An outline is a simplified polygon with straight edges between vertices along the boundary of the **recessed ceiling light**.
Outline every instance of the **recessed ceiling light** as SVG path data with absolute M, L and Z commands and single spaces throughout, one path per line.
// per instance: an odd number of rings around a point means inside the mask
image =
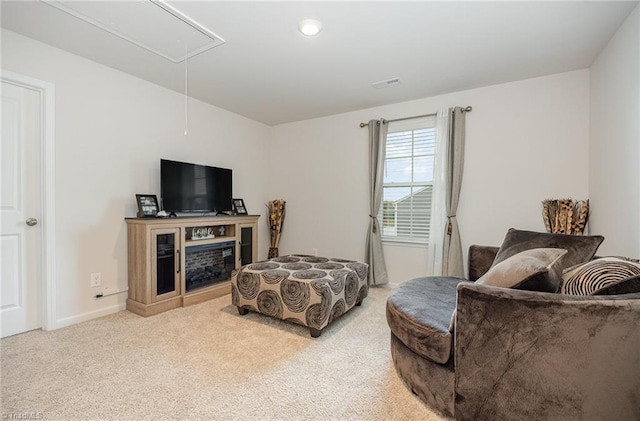
M 322 24 L 318 21 L 313 19 L 305 19 L 301 21 L 298 26 L 299 30 L 302 34 L 308 36 L 315 36 L 320 32 L 322 28 Z

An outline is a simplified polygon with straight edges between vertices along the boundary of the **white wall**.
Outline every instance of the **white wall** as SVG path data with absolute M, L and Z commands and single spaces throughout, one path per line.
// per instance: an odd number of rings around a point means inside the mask
M 602 255 L 610 254 L 640 257 L 640 34 L 640 6 L 637 6 L 601 53 L 591 68 L 591 93 L 590 182 L 591 212 L 590 220 L 591 232 L 605 235 L 605 240 L 597 252 Z
M 458 216 L 465 253 L 470 244 L 499 245 L 509 227 L 544 231 L 541 213 L 541 201 L 547 198 L 571 197 L 581 199 L 588 198 L 589 70 L 572 72 L 493 86 L 274 127 L 269 151 L 271 197 L 285 197 L 288 206 L 281 246 L 281 253 L 301 252 L 310 254 L 312 248 L 318 248 L 319 254 L 363 259 L 368 218 L 368 151 L 367 128 L 359 128 L 359 123 L 374 118 L 392 119 L 434 112 L 443 107 L 472 105 L 473 109 L 467 116 L 465 170 Z M 391 283 L 426 274 L 425 249 L 419 247 L 384 246 Z
M 470 244 L 499 245 L 508 227 L 543 230 L 540 202 L 545 198 L 562 197 L 586 198 L 588 193 L 589 70 L 583 70 L 494 86 L 295 123 L 271 128 L 212 106 L 190 99 L 189 136 L 184 136 L 183 96 L 177 93 L 5 30 L 2 31 L 2 68 L 56 84 L 56 189 L 57 313 L 58 325 L 66 325 L 123 308 L 125 294 L 96 300 L 88 282 L 90 272 L 102 272 L 103 282 L 113 289 L 125 289 L 127 285 L 125 216 L 135 215 L 135 193 L 159 193 L 159 158 L 168 158 L 234 168 L 234 195 L 243 197 L 251 213 L 260 213 L 260 258 L 265 258 L 268 244 L 264 202 L 281 197 L 288 203 L 280 254 L 318 250 L 319 254 L 363 260 L 368 218 L 368 169 L 367 130 L 358 123 L 381 117 L 391 119 L 427 113 L 455 105 L 471 105 L 475 109 L 467 115 L 467 145 L 464 180 L 458 216 L 465 253 Z M 425 249 L 418 247 L 385 246 L 392 283 L 426 274 Z
M 193 99 L 189 103 L 189 134 L 184 136 L 184 99 L 182 95 L 134 77 L 8 31 L 2 30 L 2 69 L 54 83 L 56 90 L 56 241 L 57 325 L 62 326 L 124 308 L 126 293 L 100 299 L 93 298 L 97 290 L 88 287 L 90 272 L 102 272 L 102 282 L 114 290 L 127 288 L 127 250 L 125 217 L 136 215 L 135 193 L 159 194 L 159 158 L 166 158 L 230 168 L 234 170 L 234 196 L 243 197 L 250 212 L 263 214 L 266 200 L 268 166 L 264 157 L 267 153 L 269 127 Z M 265 223 L 261 233 L 260 256 L 266 257 L 267 229 Z

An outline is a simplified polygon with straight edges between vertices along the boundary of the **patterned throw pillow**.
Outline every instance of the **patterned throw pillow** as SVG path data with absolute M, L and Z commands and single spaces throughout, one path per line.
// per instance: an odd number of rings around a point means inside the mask
M 603 257 L 588 262 L 570 269 L 562 275 L 563 281 L 561 286 L 560 293 L 574 295 L 596 295 L 607 294 L 606 290 L 613 288 L 627 282 L 637 285 L 637 278 L 640 278 L 640 263 L 634 261 L 630 259 L 618 257 Z

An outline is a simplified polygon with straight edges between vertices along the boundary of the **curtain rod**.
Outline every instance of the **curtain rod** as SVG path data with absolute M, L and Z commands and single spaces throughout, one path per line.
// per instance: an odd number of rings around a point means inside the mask
M 419 118 L 435 116 L 438 113 L 432 113 L 428 114 L 409 117 L 395 119 L 389 120 L 385 120 L 388 122 L 392 122 L 405 120 Z M 467 106 L 462 109 L 463 112 L 468 112 L 472 111 L 472 107 L 471 106 Z M 362 128 L 363 127 L 368 126 L 368 123 L 360 123 L 360 127 Z

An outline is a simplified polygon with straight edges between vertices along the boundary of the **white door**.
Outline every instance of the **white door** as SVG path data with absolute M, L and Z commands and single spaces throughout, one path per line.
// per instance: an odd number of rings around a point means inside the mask
M 1 259 L 0 263 L 1 289 L 0 304 L 1 336 L 5 337 L 41 327 L 41 301 L 40 291 L 41 255 L 40 251 L 41 237 L 40 174 L 41 166 L 40 149 L 42 132 L 41 115 L 41 92 L 3 81 L 1 87 L 2 102 L 1 107 L 1 165 L 0 178 L 1 190 L 0 212 L 1 226 L 0 247 Z

